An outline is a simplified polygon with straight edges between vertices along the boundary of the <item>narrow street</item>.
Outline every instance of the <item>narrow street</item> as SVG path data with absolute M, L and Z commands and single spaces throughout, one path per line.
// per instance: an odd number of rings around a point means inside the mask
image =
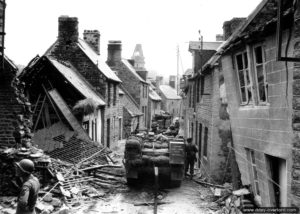
M 122 214 L 150 214 L 154 213 L 154 206 L 149 204 L 154 201 L 154 185 L 149 182 L 145 182 L 138 184 L 134 187 L 128 187 L 125 183 L 123 188 L 117 189 L 106 199 L 94 201 L 90 203 L 81 205 L 73 210 L 77 213 L 75 214 L 92 213 L 111 214 L 115 213 Z M 158 192 L 158 202 L 166 203 L 158 205 L 157 213 L 162 214 L 167 214 L 171 213 L 176 214 L 187 214 L 210 213 L 214 212 L 207 208 L 214 205 L 211 202 L 214 198 L 210 189 L 196 183 L 188 178 L 187 178 L 182 181 L 181 187 L 177 188 L 166 189 L 161 186 Z M 119 145 L 114 151 L 114 160 L 122 161 L 125 141 L 120 141 Z

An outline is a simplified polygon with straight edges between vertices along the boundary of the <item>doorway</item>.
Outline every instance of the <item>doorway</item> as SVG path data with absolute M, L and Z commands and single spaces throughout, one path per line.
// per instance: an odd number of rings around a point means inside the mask
M 201 159 L 202 143 L 202 123 L 199 123 L 199 130 L 198 145 L 198 166 L 200 169 L 201 163 Z
M 268 155 L 266 155 L 266 162 L 268 178 L 268 183 L 270 199 L 270 205 L 276 207 L 283 207 L 287 206 L 287 172 L 286 161 L 287 160 L 276 157 Z

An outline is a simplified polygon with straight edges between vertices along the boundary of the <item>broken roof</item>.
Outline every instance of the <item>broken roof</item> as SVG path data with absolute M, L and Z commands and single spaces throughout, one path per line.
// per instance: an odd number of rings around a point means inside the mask
M 114 71 L 111 70 L 111 69 L 102 59 L 85 41 L 81 39 L 78 39 L 78 45 L 81 49 L 92 61 L 107 78 L 114 81 L 121 82 L 121 81 L 117 76 Z
M 150 86 L 149 89 L 149 98 L 155 101 L 161 101 L 161 97 L 155 92 L 157 91 L 154 91 Z
M 168 99 L 181 99 L 181 97 L 177 95 L 177 93 L 175 89 L 168 85 L 161 85 L 160 84 L 159 89 L 164 96 Z
M 135 69 L 128 61 L 129 60 L 123 59 L 122 60 L 123 64 L 127 67 L 129 71 L 139 79 L 139 81 L 144 82 L 142 83 L 147 83 L 144 79 L 140 77 L 138 73 L 137 73 Z
M 203 66 L 203 70 L 214 65 L 218 61 L 222 54 L 231 49 L 235 43 L 237 43 L 242 39 L 247 38 L 252 35 L 256 32 L 262 32 L 268 25 L 273 24 L 277 21 L 277 0 L 262 0 L 262 1 L 247 18 L 245 22 L 239 26 L 235 32 L 219 47 L 217 51 L 211 59 Z M 293 1 L 284 0 L 283 9 L 286 15 L 291 12 L 290 8 Z
M 52 58 L 48 57 L 49 60 L 54 67 L 71 83 L 83 96 L 87 98 L 91 98 L 99 104 L 97 105 L 105 105 L 105 103 L 101 98 L 99 94 L 94 91 L 92 86 L 73 68 L 63 64 Z

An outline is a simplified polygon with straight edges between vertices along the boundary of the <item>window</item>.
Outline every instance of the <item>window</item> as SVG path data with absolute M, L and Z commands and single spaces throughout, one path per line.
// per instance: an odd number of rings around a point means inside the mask
M 203 156 L 207 157 L 207 151 L 208 137 L 208 129 L 209 128 L 205 127 L 204 132 L 204 145 L 203 152 Z
M 249 161 L 251 166 L 250 165 L 251 169 L 253 178 L 253 181 L 254 187 L 253 187 L 256 194 L 260 195 L 259 183 L 258 178 L 256 166 L 255 154 L 253 150 L 247 149 L 246 148 L 248 159 L 248 161 L 250 158 L 250 161 Z
M 249 104 L 249 102 L 252 102 L 252 82 L 249 69 L 248 63 L 247 52 L 242 52 L 244 53 L 237 54 L 236 57 L 236 65 L 238 76 L 240 92 L 241 97 L 240 98 L 242 104 Z
M 83 128 L 89 135 L 89 121 L 85 121 L 84 123 L 83 121 Z
M 193 106 L 192 105 L 192 87 L 193 86 L 189 85 L 189 107 Z
M 262 46 L 256 46 L 258 47 L 254 47 L 254 66 L 256 79 L 258 98 L 258 103 L 263 103 L 267 102 L 267 90 L 266 73 L 264 65 L 265 60 L 264 59 L 264 55 Z
M 197 103 L 201 102 L 200 101 L 200 79 L 197 79 L 196 83 L 197 82 L 196 92 L 197 94 L 196 95 L 197 99 Z
M 107 96 L 108 102 L 107 100 L 107 105 L 110 106 L 111 98 L 111 85 L 109 82 L 108 85 Z
M 113 105 L 115 106 L 116 105 L 117 93 L 117 87 L 115 83 L 113 86 Z

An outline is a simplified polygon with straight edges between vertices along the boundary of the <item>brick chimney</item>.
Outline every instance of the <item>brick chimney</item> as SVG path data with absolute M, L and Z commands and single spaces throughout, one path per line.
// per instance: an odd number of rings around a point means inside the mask
M 174 75 L 170 75 L 169 78 L 169 86 L 170 86 L 175 89 L 176 85 L 176 76 Z
M 114 65 L 114 63 L 121 61 L 122 44 L 120 40 L 112 40 L 114 41 L 109 41 L 108 48 L 107 63 L 111 65 Z
M 77 42 L 78 40 L 78 21 L 77 17 L 61 16 L 60 16 L 58 20 L 59 24 L 58 29 L 58 40 L 68 45 L 74 42 Z
M 216 34 L 216 41 L 224 41 L 224 37 L 223 34 Z
M 88 43 L 97 54 L 100 55 L 100 36 L 101 36 L 98 30 L 84 30 L 83 36 L 84 40 Z
M 234 18 L 229 21 L 225 21 L 223 24 L 223 30 L 224 40 L 226 40 L 231 36 L 246 19 L 247 18 Z
M 148 71 L 144 69 L 138 70 L 140 69 L 136 69 L 136 71 L 141 78 L 146 81 L 147 81 L 148 73 Z

